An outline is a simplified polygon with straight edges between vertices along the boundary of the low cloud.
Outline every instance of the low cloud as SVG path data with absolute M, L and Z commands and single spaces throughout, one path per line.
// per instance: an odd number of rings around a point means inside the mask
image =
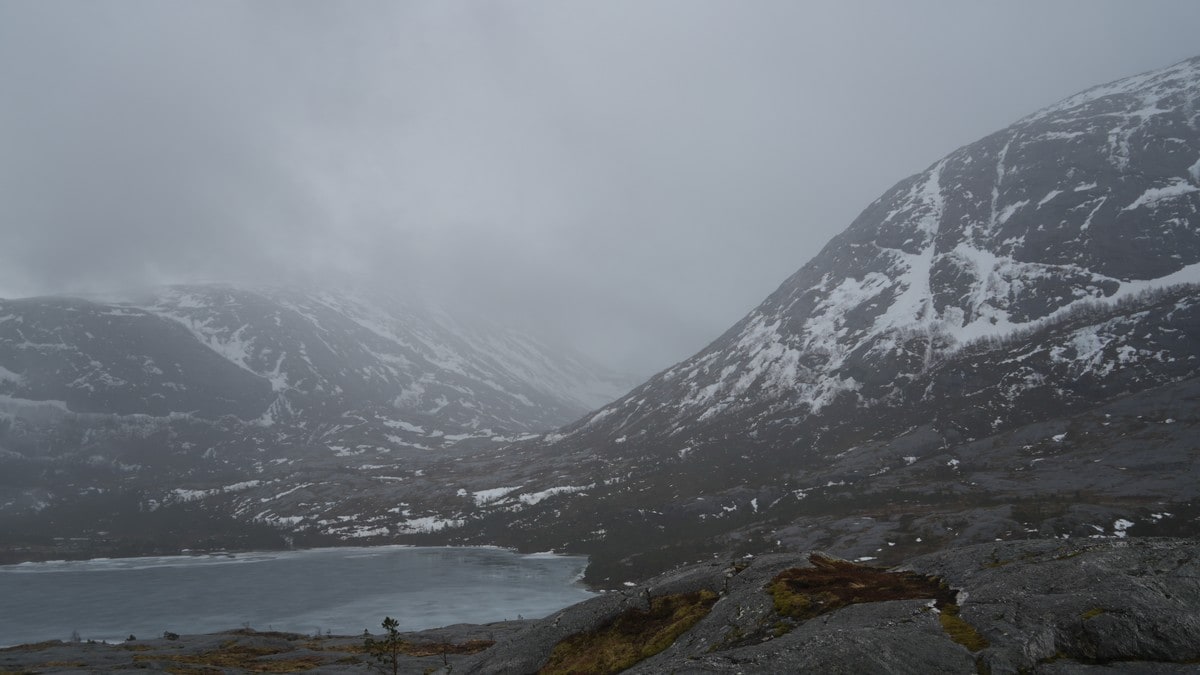
M 1200 5 L 1165 1 L 1152 8 L 1119 2 L 959 3 L 629 2 L 597 3 L 38 2 L 0 4 L 0 228 L 0 295 L 101 291 L 146 284 L 214 280 L 266 283 L 368 283 L 509 318 L 624 369 L 647 373 L 698 350 L 754 306 L 887 187 L 958 147 L 1079 89 L 1192 56 Z

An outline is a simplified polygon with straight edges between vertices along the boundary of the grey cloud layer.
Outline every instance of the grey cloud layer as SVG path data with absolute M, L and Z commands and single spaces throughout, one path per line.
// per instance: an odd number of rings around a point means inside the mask
M 150 283 L 205 280 L 331 283 L 350 277 L 412 293 L 435 294 L 519 321 L 619 366 L 646 371 L 687 355 L 718 335 L 804 262 L 884 189 L 953 149 L 1079 89 L 1194 55 L 1200 6 L 1193 2 L 796 3 L 630 2 L 395 3 L 391 2 L 0 2 L 0 295 L 93 291 Z

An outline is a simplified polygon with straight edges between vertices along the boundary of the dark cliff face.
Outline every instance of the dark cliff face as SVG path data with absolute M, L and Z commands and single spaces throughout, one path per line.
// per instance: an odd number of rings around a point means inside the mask
M 888 191 L 751 313 L 697 355 L 659 374 L 621 399 L 551 436 L 508 450 L 552 478 L 528 471 L 495 477 L 493 485 L 586 485 L 589 489 L 530 507 L 498 500 L 484 522 L 510 524 L 535 542 L 633 556 L 637 545 L 693 550 L 778 542 L 809 526 L 844 545 L 855 551 L 875 552 L 835 533 L 830 523 L 854 512 L 878 519 L 893 500 L 927 503 L 931 493 L 957 494 L 959 503 L 937 509 L 1009 508 L 1015 497 L 1010 485 L 971 471 L 968 460 L 1024 470 L 1034 445 L 1014 440 L 1073 425 L 1094 426 L 1095 438 L 1135 432 L 1136 415 L 1119 423 L 1086 417 L 1100 405 L 1119 400 L 1161 422 L 1170 395 L 1160 388 L 1196 378 L 1200 352 L 1200 58 L 1109 84 L 1066 99 L 952 154 Z M 1156 482 L 1149 462 L 1141 482 L 1126 486 L 1124 496 L 1152 501 L 1186 499 L 1190 489 L 1175 480 Z M 1057 483 L 1057 490 L 1086 490 L 1098 469 L 1082 446 L 1071 451 L 1079 465 L 1058 468 L 1077 478 Z M 988 533 L 1037 532 L 1042 524 L 1008 515 Z M 1183 442 L 1185 427 L 1163 427 L 1164 444 Z M 1089 499 L 1108 509 L 1117 492 L 1106 487 Z M 1109 527 L 1082 515 L 1061 534 L 1077 526 Z M 1196 471 L 1191 457 L 1173 470 Z

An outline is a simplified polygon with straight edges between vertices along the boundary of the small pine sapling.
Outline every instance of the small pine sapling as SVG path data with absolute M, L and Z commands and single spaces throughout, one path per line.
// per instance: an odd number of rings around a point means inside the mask
M 385 671 L 390 667 L 392 674 L 397 675 L 399 671 L 399 663 L 400 657 L 403 652 L 404 643 L 398 630 L 398 621 L 390 617 L 385 617 L 381 625 L 385 629 L 382 639 L 376 640 L 364 631 L 364 649 L 377 660 Z

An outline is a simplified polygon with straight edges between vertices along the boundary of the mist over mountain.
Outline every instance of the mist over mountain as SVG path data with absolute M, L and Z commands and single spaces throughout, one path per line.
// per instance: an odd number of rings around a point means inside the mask
M 230 507 L 236 517 L 277 525 L 288 521 L 270 508 L 258 508 L 283 492 L 308 502 L 308 511 L 329 520 L 326 533 L 353 528 L 326 512 L 355 513 L 354 499 L 375 500 L 397 476 L 374 480 L 369 473 L 419 473 L 423 462 L 459 446 L 489 448 L 560 425 L 623 393 L 631 382 L 567 350 L 555 349 L 511 328 L 458 318 L 425 302 L 349 293 L 203 285 L 164 288 L 119 299 L 47 297 L 0 301 L 0 467 L 0 516 L 16 523 L 7 531 L 25 546 L 50 546 L 50 537 L 121 530 L 114 540 L 135 536 L 139 515 L 209 497 L 238 493 L 244 500 Z M 325 488 L 320 501 L 303 489 L 315 476 Z M 185 539 L 189 536 L 185 519 L 167 525 Z

